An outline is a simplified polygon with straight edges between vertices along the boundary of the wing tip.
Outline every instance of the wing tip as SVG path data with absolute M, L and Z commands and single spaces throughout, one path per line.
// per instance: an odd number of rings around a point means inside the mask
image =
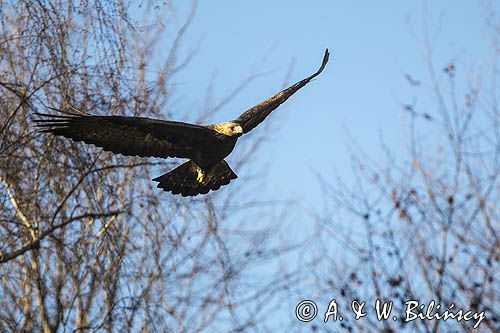
M 320 74 L 324 69 L 329 60 L 330 53 L 328 48 L 326 48 L 325 51 L 321 66 L 315 74 L 315 76 Z
M 88 115 L 80 111 L 80 113 L 75 112 L 76 108 L 72 107 L 71 109 L 72 111 L 63 110 L 61 109 L 49 106 L 45 107 L 49 109 L 58 113 L 59 114 L 52 114 L 41 112 L 33 112 L 33 114 L 39 118 L 33 121 L 42 123 L 47 122 L 55 122 L 70 121 L 82 118 L 88 116 Z

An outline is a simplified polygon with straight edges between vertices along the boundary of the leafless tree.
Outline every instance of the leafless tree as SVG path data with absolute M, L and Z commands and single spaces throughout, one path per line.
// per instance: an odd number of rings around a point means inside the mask
M 498 332 L 500 328 L 499 320 L 500 224 L 500 125 L 498 73 L 500 29 L 498 14 L 489 9 L 487 16 L 492 43 L 491 63 L 482 67 L 474 64 L 467 70 L 466 60 L 437 62 L 428 32 L 424 32 L 419 44 L 424 45 L 423 54 L 428 70 L 428 80 L 415 73 L 404 75 L 414 93 L 410 103 L 401 103 L 408 136 L 403 153 L 393 151 L 391 145 L 383 143 L 380 156 L 372 156 L 355 143 L 351 147 L 353 181 L 322 179 L 325 193 L 332 204 L 327 214 L 317 214 L 318 227 L 314 238 L 315 252 L 309 248 L 308 254 L 316 253 L 308 264 L 324 306 L 332 299 L 336 299 L 344 316 L 344 321 L 311 327 L 328 331 L 333 327 L 351 331 L 428 332 L 471 331 L 475 321 L 437 320 L 416 320 L 405 323 L 405 301 L 414 300 L 427 305 L 432 300 L 441 305 L 441 314 L 453 303 L 452 312 L 462 309 L 485 313 L 485 317 L 477 330 L 483 332 Z M 397 314 L 397 320 L 376 320 L 374 307 L 376 299 L 394 302 L 393 314 Z M 352 300 L 366 301 L 367 317 L 357 320 L 347 314 Z
M 280 212 L 260 206 L 251 189 L 261 184 L 245 182 L 247 190 L 242 191 L 237 183 L 217 193 L 194 199 L 178 198 L 152 188 L 150 178 L 169 162 L 117 156 L 92 147 L 35 132 L 31 121 L 33 111 L 46 112 L 46 106 L 65 108 L 73 107 L 96 114 L 119 114 L 181 119 L 187 114 L 172 114 L 168 103 L 175 94 L 173 81 L 186 65 L 190 56 L 180 60 L 177 54 L 196 9 L 177 30 L 170 22 L 175 13 L 167 2 L 145 1 L 78 1 L 20 0 L 0 2 L 0 331 L 86 331 L 172 331 L 185 332 L 212 331 L 245 331 L 257 325 L 257 317 L 265 312 L 275 294 L 293 278 L 292 273 L 255 277 L 255 269 L 289 250 L 272 237 L 280 230 L 271 218 Z M 239 169 L 251 166 L 250 156 L 259 145 L 260 139 L 246 142 L 246 148 L 237 156 Z M 218 104 L 204 106 L 197 115 L 200 119 L 213 116 L 232 95 Z

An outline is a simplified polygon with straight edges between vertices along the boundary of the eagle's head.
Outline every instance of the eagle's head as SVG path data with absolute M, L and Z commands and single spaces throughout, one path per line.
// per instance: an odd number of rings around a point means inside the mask
M 230 136 L 234 136 L 238 137 L 242 135 L 243 134 L 243 130 L 241 126 L 238 123 L 231 121 L 227 122 L 218 123 L 213 125 L 213 129 L 218 132 L 225 135 Z

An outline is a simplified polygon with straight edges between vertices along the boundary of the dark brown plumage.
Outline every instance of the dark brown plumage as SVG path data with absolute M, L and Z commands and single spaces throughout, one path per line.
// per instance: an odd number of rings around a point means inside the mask
M 57 115 L 36 113 L 42 118 L 34 120 L 41 132 L 50 133 L 101 147 L 107 151 L 130 156 L 153 157 L 170 157 L 187 158 L 191 160 L 153 180 L 158 182 L 158 188 L 185 196 L 204 194 L 211 190 L 216 190 L 238 177 L 223 159 L 232 152 L 239 136 L 250 131 L 263 121 L 270 113 L 297 91 L 322 72 L 330 56 L 327 49 L 321 66 L 317 72 L 251 108 L 232 121 L 203 126 L 181 122 L 160 120 L 138 117 L 112 116 L 97 116 L 67 112 Z

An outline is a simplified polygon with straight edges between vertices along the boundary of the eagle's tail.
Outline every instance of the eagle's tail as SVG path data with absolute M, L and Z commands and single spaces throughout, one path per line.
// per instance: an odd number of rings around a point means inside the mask
M 192 161 L 191 160 L 181 165 L 169 172 L 152 180 L 158 182 L 157 188 L 161 188 L 165 191 L 170 191 L 174 194 L 180 194 L 183 196 L 195 196 L 199 194 L 205 194 L 212 190 L 217 190 L 222 186 L 228 184 L 232 179 L 236 179 L 237 175 L 233 172 L 226 162 L 223 160 L 208 170 L 204 170 Z

